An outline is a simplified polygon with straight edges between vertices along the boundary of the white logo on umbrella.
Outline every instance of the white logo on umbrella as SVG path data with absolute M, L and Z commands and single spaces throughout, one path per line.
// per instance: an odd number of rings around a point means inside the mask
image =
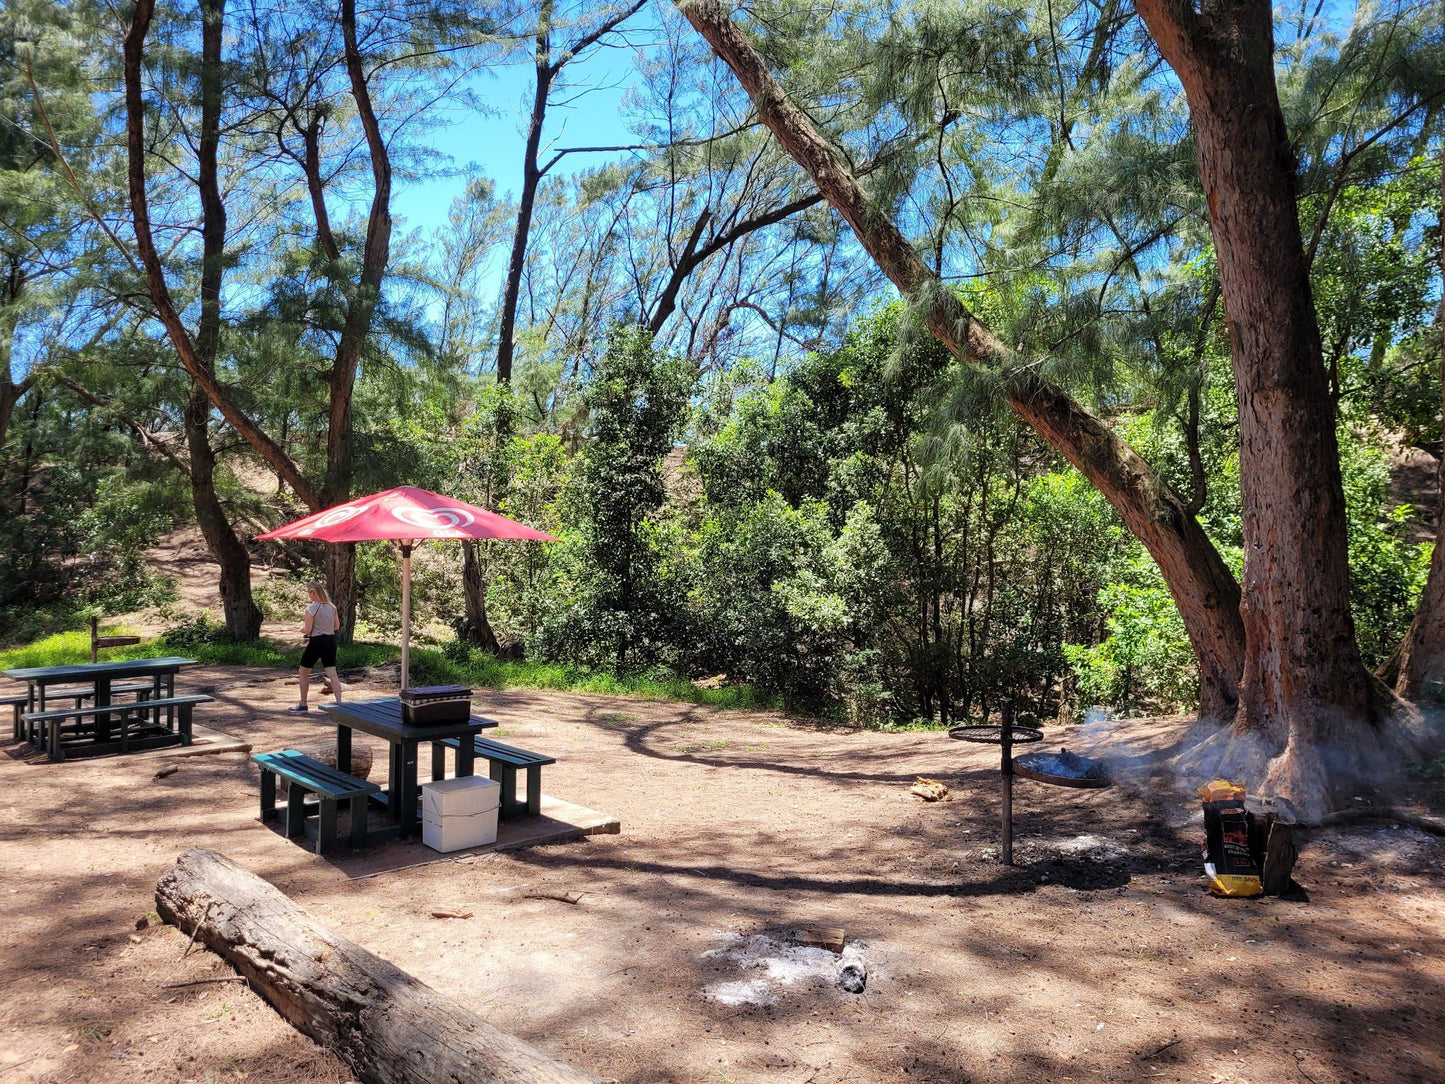
M 357 516 L 366 510 L 368 506 L 345 506 L 331 510 L 323 515 L 313 523 L 295 533 L 299 536 L 312 535 L 316 530 L 337 525 Z
M 464 535 L 456 529 L 472 524 L 475 520 L 474 514 L 463 508 L 441 508 L 432 510 L 404 507 L 391 510 L 392 515 L 404 524 L 430 532 L 433 537 L 460 537 Z

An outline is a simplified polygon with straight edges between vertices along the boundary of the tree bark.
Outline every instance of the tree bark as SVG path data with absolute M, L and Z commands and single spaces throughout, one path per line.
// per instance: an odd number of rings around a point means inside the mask
M 500 313 L 496 374 L 499 383 L 510 384 L 514 360 L 516 312 L 519 305 L 521 281 L 525 271 L 525 257 L 538 186 L 541 180 L 566 152 L 558 152 L 544 165 L 539 163 L 539 155 L 550 91 L 558 75 L 566 66 L 641 9 L 646 0 L 637 0 L 627 8 L 616 10 L 591 30 L 554 51 L 552 36 L 554 0 L 541 0 L 534 37 L 534 94 L 523 158 L 523 181 Z
M 372 102 L 358 41 L 355 0 L 341 0 L 341 20 L 344 42 L 344 57 L 352 94 L 364 132 L 373 179 L 373 195 L 369 211 L 359 280 L 348 298 L 347 312 L 331 373 L 326 475 L 322 490 L 323 503 L 330 506 L 350 500 L 353 474 L 352 402 L 360 358 L 380 300 L 382 283 L 389 260 L 391 172 L 388 148 L 380 130 Z M 349 626 L 354 625 L 355 615 L 350 614 L 346 639 L 350 638 Z
M 236 533 L 219 499 L 214 482 L 215 456 L 209 438 L 208 427 L 211 403 L 202 389 L 194 385 L 183 413 L 188 449 L 188 468 L 194 512 L 210 553 L 219 568 L 219 588 L 227 638 L 236 641 L 253 640 L 260 635 L 262 615 L 252 592 L 250 554 Z
M 355 574 L 356 556 L 356 547 L 354 543 L 326 544 L 323 562 L 325 576 L 331 598 L 337 609 L 339 623 L 337 633 L 338 641 L 343 644 L 350 644 L 354 637 L 360 593 Z
M 8 437 L 8 430 L 15 408 L 30 384 L 28 379 L 15 383 L 11 366 L 14 337 L 18 323 L 18 305 L 27 280 L 24 263 L 15 253 L 5 253 L 6 263 L 3 295 L 0 295 L 0 351 L 4 356 L 4 365 L 0 372 L 0 453 L 2 453 Z
M 465 604 L 465 621 L 460 633 L 461 639 L 494 655 L 500 654 L 501 646 L 490 623 L 487 611 L 487 580 L 476 552 L 477 542 L 467 540 L 462 542 L 463 560 L 463 589 Z
M 1347 770 L 1352 748 L 1377 719 L 1375 687 L 1359 656 L 1351 610 L 1345 515 L 1333 403 L 1329 394 L 1296 201 L 1296 166 L 1276 91 L 1271 7 L 1267 0 L 1223 0 L 1200 11 L 1179 0 L 1136 0 L 1136 9 L 1186 90 L 1229 326 L 1239 419 L 1244 561 L 1242 608 L 1247 650 L 1234 733 L 1263 740 L 1254 747 L 1270 759 L 1265 787 L 1289 797 L 1312 818 L 1332 801 L 1331 776 Z
M 475 1014 L 400 969 L 326 927 L 268 883 L 216 852 L 198 848 L 185 852 L 156 884 L 157 913 L 228 960 L 288 1022 L 337 1054 L 367 1084 L 432 1084 L 439 1081 L 503 1081 L 525 1084 L 597 1084 L 598 1078 L 555 1060 L 540 1049 L 495 1028 Z
M 1194 517 L 1151 467 L 1104 423 L 1058 388 L 1025 366 L 932 273 L 888 216 L 872 203 L 841 156 L 788 97 L 751 45 L 714 0 L 677 0 L 684 15 L 730 67 L 753 100 L 763 122 L 847 222 L 882 271 L 919 307 L 933 335 L 963 362 L 988 364 L 1004 372 L 1005 388 L 1012 409 L 1105 496 L 1156 561 L 1183 619 L 1201 670 L 1201 713 L 1212 716 L 1228 715 L 1233 710 L 1244 659 L 1245 638 L 1239 610 L 1240 592 L 1233 576 Z
M 1438 475 L 1439 491 L 1436 511 L 1437 523 L 1435 545 L 1426 584 L 1400 654 L 1398 679 L 1395 686 L 1397 694 L 1418 698 L 1427 693 L 1438 701 L 1445 692 L 1445 445 L 1443 443 Z M 1442 142 L 1440 170 L 1440 204 L 1436 216 L 1441 228 L 1440 269 L 1445 282 L 1445 142 Z M 1445 295 L 1442 295 L 1437 321 L 1442 338 L 1440 360 L 1442 403 L 1445 403 Z M 1442 425 L 1445 425 L 1445 411 L 1442 411 Z

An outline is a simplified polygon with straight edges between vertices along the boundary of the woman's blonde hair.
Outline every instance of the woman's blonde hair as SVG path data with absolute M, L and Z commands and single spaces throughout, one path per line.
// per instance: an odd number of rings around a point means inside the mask
M 332 600 L 329 595 L 326 585 L 320 582 L 313 582 L 308 585 L 308 590 L 318 596 L 321 602 L 330 604 Z

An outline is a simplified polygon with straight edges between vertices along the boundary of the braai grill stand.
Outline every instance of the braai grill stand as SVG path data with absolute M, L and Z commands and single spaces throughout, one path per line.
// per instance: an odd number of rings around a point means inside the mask
M 1002 864 L 1012 865 L 1012 788 L 1014 776 L 1012 750 L 1013 744 L 1030 744 L 1043 740 L 1043 732 L 1038 728 L 1013 725 L 1013 702 L 1005 699 L 1001 706 L 1002 725 L 977 724 L 954 727 L 949 730 L 949 736 L 956 740 L 988 744 L 999 744 L 1001 751 L 1000 769 L 1001 779 L 1002 830 L 1000 860 Z
M 1035 727 L 1013 725 L 1013 705 L 1009 699 L 1001 703 L 1002 725 L 969 725 L 950 728 L 949 736 L 957 740 L 1001 745 L 1002 834 L 1000 859 L 1002 864 L 1012 865 L 1012 787 L 1014 775 L 1018 775 L 1048 784 L 1073 788 L 1098 788 L 1110 786 L 1111 781 L 1101 764 L 1071 755 L 1061 748 L 1059 755 L 1036 753 L 1021 755 L 1016 763 L 1012 753 L 1013 744 L 1031 744 L 1043 740 L 1043 731 Z

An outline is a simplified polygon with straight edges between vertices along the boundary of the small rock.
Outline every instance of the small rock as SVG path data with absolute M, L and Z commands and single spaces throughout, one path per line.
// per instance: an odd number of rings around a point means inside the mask
M 838 982 L 841 987 L 849 993 L 858 994 L 864 991 L 867 979 L 867 973 L 862 964 L 851 963 L 846 965 L 840 970 Z

